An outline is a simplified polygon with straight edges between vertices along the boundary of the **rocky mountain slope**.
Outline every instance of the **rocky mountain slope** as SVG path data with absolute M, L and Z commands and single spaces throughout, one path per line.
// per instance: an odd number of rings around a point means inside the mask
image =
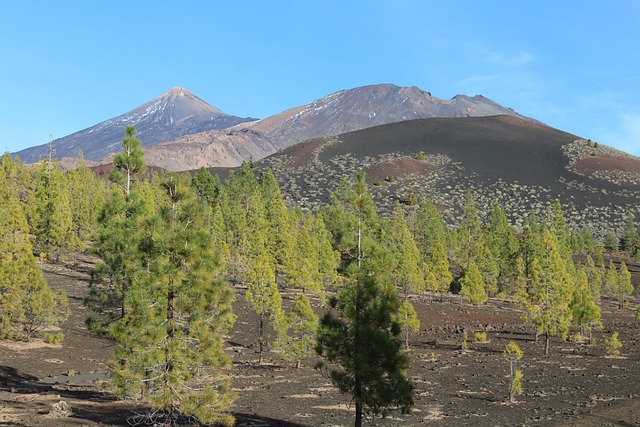
M 451 118 L 507 115 L 521 118 L 527 121 L 533 121 L 482 96 L 471 97 L 460 95 L 445 101 L 415 87 L 400 87 L 389 84 L 379 84 L 336 92 L 313 102 L 293 108 L 261 120 L 236 126 L 231 130 L 211 130 L 150 148 L 147 152 L 149 160 L 154 165 L 173 170 L 187 170 L 197 166 L 213 167 L 220 166 L 224 167 L 235 166 L 246 160 L 257 160 L 275 152 L 279 149 L 288 147 L 309 139 L 325 136 L 331 136 L 385 124 L 415 119 L 440 117 Z
M 381 84 L 340 91 L 308 104 L 288 110 L 275 116 L 245 125 L 252 129 L 267 135 L 280 147 L 287 147 L 315 137 L 337 135 L 385 124 L 423 118 L 448 118 L 511 115 L 524 118 L 510 109 L 502 106 L 482 96 L 469 97 L 460 94 L 450 100 L 446 100 L 436 97 L 416 87 L 400 87 L 390 84 Z
M 110 154 L 120 150 L 125 127 L 131 125 L 137 129 L 139 138 L 146 147 L 175 139 L 184 135 L 193 134 L 213 129 L 222 129 L 256 119 L 231 116 L 208 104 L 184 88 L 174 88 L 160 96 L 126 113 L 52 142 L 58 158 L 77 156 L 78 150 L 82 149 L 85 159 L 97 161 Z M 16 153 L 23 162 L 31 163 L 48 154 L 48 144 L 29 148 Z

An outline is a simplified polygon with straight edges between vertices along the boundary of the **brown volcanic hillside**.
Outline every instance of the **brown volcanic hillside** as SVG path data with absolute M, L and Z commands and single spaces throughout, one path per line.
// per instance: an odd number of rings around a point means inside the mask
M 380 126 L 338 136 L 304 142 L 265 159 L 260 164 L 261 168 L 271 167 L 283 188 L 283 192 L 290 201 L 314 208 L 327 201 L 329 192 L 334 190 L 341 179 L 351 179 L 356 170 L 367 170 L 372 191 L 383 209 L 391 209 L 395 200 L 408 201 L 412 193 L 420 197 L 428 197 L 441 207 L 448 222 L 455 223 L 459 218 L 459 209 L 468 188 L 472 191 L 481 211 L 486 211 L 495 199 L 513 216 L 513 220 L 519 225 L 531 209 L 541 212 L 558 197 L 567 207 L 568 221 L 579 227 L 589 225 L 599 233 L 622 225 L 624 216 L 631 210 L 638 212 L 640 185 L 623 185 L 610 178 L 583 174 L 574 167 L 585 159 L 575 154 L 590 143 L 575 136 L 536 122 L 508 116 L 450 118 L 439 118 L 408 121 Z M 415 160 L 421 150 L 425 155 L 425 160 Z
M 449 100 L 440 99 L 415 87 L 400 87 L 389 84 L 381 84 L 340 91 L 305 105 L 299 106 L 259 121 L 241 124 L 229 130 L 211 130 L 153 147 L 149 152 L 149 161 L 158 166 L 173 170 L 186 170 L 198 165 L 207 167 L 240 165 L 243 160 L 260 159 L 281 149 L 314 138 L 336 135 L 385 124 L 422 118 L 445 117 L 450 118 L 498 115 L 508 115 L 532 121 L 481 96 L 470 97 L 459 95 Z

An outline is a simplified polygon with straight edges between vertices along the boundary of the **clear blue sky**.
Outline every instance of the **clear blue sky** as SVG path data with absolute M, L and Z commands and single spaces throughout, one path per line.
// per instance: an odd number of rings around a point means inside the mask
M 221 1 L 11 1 L 3 2 L 0 20 L 0 149 L 13 151 L 47 142 L 50 134 L 57 138 L 88 127 L 132 109 L 176 86 L 187 88 L 202 99 L 230 114 L 262 118 L 340 90 L 376 83 L 416 86 L 446 100 L 457 94 L 482 95 L 551 126 L 640 155 L 640 0 L 541 0 L 431 1 L 427 0 Z

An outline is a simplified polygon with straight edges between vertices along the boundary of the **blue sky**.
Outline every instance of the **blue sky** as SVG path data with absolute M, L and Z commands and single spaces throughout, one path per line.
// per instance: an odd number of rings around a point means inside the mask
M 446 100 L 457 94 L 483 95 L 503 105 L 562 130 L 640 155 L 640 0 L 565 0 L 557 1 L 481 0 L 439 1 L 432 0 L 248 1 L 19 1 L 3 2 L 0 26 L 0 147 L 13 151 L 48 142 L 49 136 L 62 137 L 128 111 L 174 87 L 185 87 L 204 100 L 230 114 L 262 118 L 343 89 L 377 83 L 416 86 Z

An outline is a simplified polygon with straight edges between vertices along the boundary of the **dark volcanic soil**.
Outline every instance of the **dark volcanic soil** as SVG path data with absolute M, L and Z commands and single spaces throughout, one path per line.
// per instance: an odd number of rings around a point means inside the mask
M 483 307 L 464 306 L 454 295 L 436 301 L 414 300 L 421 319 L 421 331 L 411 339 L 411 367 L 408 375 L 416 385 L 416 405 L 411 415 L 392 414 L 388 419 L 375 421 L 380 426 L 436 425 L 440 426 L 463 425 L 485 426 L 504 425 L 640 425 L 640 323 L 631 316 L 639 301 L 633 299 L 632 307 L 619 311 L 611 301 L 605 302 L 602 330 L 595 333 L 595 346 L 553 340 L 551 357 L 544 358 L 542 340 L 536 344 L 531 329 L 522 323 L 519 314 L 509 303 L 494 301 Z M 64 265 L 43 265 L 46 277 L 54 288 L 64 288 L 68 293 L 73 314 L 61 327 L 66 337 L 61 346 L 0 342 L 0 425 L 29 426 L 67 426 L 124 425 L 133 420 L 134 410 L 128 403 L 114 400 L 103 386 L 108 362 L 113 350 L 111 342 L 89 336 L 83 324 L 87 311 L 80 305 L 86 286 L 88 263 L 83 262 L 73 270 Z M 238 318 L 235 328 L 228 338 L 227 349 L 233 357 L 233 384 L 238 396 L 233 409 L 240 426 L 353 425 L 353 410 L 348 401 L 331 386 L 330 381 L 312 368 L 314 360 L 308 360 L 302 368 L 296 369 L 278 359 L 275 352 L 270 351 L 264 364 L 258 365 L 254 348 L 257 319 L 249 310 L 239 291 L 235 307 Z M 524 372 L 524 393 L 514 405 L 506 402 L 508 366 L 500 353 L 509 340 L 517 341 L 525 353 L 518 367 Z M 618 330 L 623 345 L 621 358 L 609 358 L 604 355 L 603 339 Z M 488 342 L 472 343 L 473 331 L 487 330 Z M 464 329 L 471 338 L 466 352 L 460 349 Z M 55 410 L 53 405 L 65 401 L 70 411 Z M 293 295 L 285 293 L 285 303 L 289 303 Z

